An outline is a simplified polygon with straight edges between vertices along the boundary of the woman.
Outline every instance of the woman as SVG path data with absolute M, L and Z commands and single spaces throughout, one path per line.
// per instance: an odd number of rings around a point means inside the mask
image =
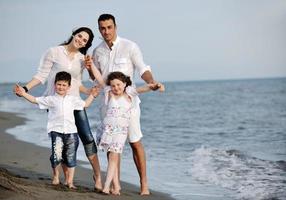
M 86 27 L 80 27 L 72 33 L 71 37 L 65 42 L 58 46 L 50 48 L 47 51 L 42 57 L 38 71 L 33 77 L 31 81 L 27 83 L 24 89 L 28 91 L 41 83 L 44 84 L 47 80 L 47 87 L 44 95 L 50 95 L 54 94 L 54 81 L 56 73 L 60 71 L 65 71 L 70 73 L 72 77 L 71 86 L 69 93 L 71 95 L 80 96 L 80 91 L 89 95 L 89 90 L 84 87 L 81 82 L 83 70 L 85 69 L 84 62 L 85 56 L 92 43 L 94 36 L 91 30 Z M 93 178 L 95 182 L 95 189 L 101 191 L 102 187 L 100 169 L 97 153 L 97 148 L 92 134 L 91 132 L 85 109 L 74 112 L 76 124 L 80 138 L 84 146 L 85 152 L 88 159 L 92 166 L 94 173 Z M 99 84 L 103 85 L 104 83 L 99 71 L 95 67 L 92 71 Z

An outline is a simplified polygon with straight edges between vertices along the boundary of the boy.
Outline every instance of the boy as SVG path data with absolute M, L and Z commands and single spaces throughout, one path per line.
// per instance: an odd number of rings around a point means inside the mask
M 72 96 L 67 94 L 69 89 L 71 85 L 71 75 L 68 73 L 63 71 L 57 73 L 55 77 L 55 95 L 51 96 L 41 97 L 35 97 L 25 92 L 24 88 L 18 85 L 16 85 L 15 91 L 17 95 L 21 96 L 32 103 L 38 104 L 40 109 L 48 109 L 48 119 L 47 130 L 52 141 L 52 154 L 50 157 L 51 164 L 53 171 L 52 185 L 57 185 L 61 182 L 59 181 L 60 169 L 60 164 L 62 163 L 65 176 L 65 184 L 71 189 L 75 189 L 73 182 L 74 175 L 76 163 L 76 153 L 79 143 L 75 122 L 74 115 L 74 110 L 81 110 L 85 107 L 88 107 L 92 102 L 99 92 L 97 89 L 92 89 L 88 97 L 84 102 L 80 97 Z

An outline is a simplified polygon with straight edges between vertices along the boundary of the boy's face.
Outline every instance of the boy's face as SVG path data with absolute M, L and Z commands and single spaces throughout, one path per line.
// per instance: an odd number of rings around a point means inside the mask
M 55 87 L 56 93 L 62 96 L 65 96 L 67 93 L 70 87 L 70 86 L 67 81 L 65 81 L 59 80 L 61 81 L 57 81 L 55 85 Z

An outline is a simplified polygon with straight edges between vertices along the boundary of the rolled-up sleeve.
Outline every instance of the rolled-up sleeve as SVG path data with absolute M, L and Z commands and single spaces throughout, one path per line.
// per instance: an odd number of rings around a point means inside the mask
M 131 54 L 131 58 L 132 62 L 134 65 L 137 71 L 139 72 L 140 76 L 142 76 L 142 74 L 146 71 L 151 71 L 151 67 L 147 65 L 144 63 L 142 54 L 140 49 L 137 44 L 134 43 Z
M 46 97 L 38 97 L 37 96 L 36 101 L 40 109 L 48 109 L 51 105 L 50 97 L 48 96 Z
M 48 49 L 43 55 L 40 61 L 40 63 L 37 74 L 33 76 L 37 79 L 43 84 L 44 84 L 48 77 L 50 73 L 51 69 L 53 65 L 53 53 L 52 49 Z

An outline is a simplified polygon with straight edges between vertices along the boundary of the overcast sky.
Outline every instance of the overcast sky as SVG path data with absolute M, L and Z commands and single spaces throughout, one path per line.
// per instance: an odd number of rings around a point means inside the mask
M 97 17 L 103 13 L 112 13 L 116 17 L 118 29 L 118 35 L 135 41 L 142 50 L 145 62 L 151 66 L 156 79 L 163 81 L 203 80 L 224 79 L 278 77 L 286 77 L 286 0 L 280 0 L 146 0 L 142 1 L 126 0 L 84 0 L 80 1 L 68 0 L 52 0 L 48 1 L 32 0 L 0 0 L 0 21 L 1 27 L 0 36 L 1 40 L 0 47 L 0 82 L 29 81 L 36 71 L 38 66 L 40 57 L 47 48 L 58 45 L 69 37 L 73 29 L 80 26 L 89 26 L 95 33 L 94 47 L 101 41 L 97 25 Z

